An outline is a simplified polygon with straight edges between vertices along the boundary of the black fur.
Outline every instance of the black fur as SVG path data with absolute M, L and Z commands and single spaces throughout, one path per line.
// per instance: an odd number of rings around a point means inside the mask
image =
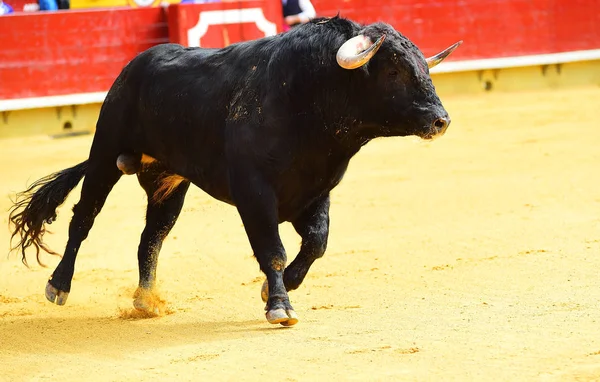
M 360 25 L 350 20 L 334 17 L 317 19 L 276 36 L 235 44 L 222 49 L 185 48 L 176 44 L 164 44 L 153 47 L 134 58 L 122 71 L 111 88 L 102 106 L 88 162 L 36 182 L 14 207 L 11 217 L 22 253 L 28 247 L 47 249 L 41 241 L 45 220 L 55 218 L 55 210 L 85 173 L 81 199 L 74 209 L 65 252 L 50 281 L 48 299 L 63 304 L 70 289 L 77 254 L 112 188 L 122 174 L 115 162 L 123 152 L 137 161 L 144 154 L 157 160 L 152 165 L 139 167 L 138 176 L 141 184 L 149 195 L 156 191 L 158 178 L 176 175 L 185 181 L 172 187 L 173 193 L 160 204 L 149 197 L 145 228 L 139 245 L 140 289 L 153 287 L 160 244 L 177 219 L 190 183 L 237 208 L 256 258 L 268 281 L 267 310 L 272 313 L 292 310 L 287 293 L 301 284 L 313 262 L 324 254 L 328 241 L 330 192 L 342 179 L 351 159 L 364 144 L 377 137 L 417 135 L 426 139 L 444 131 L 435 122 L 449 118 L 434 89 L 424 56 L 415 45 L 387 24 Z M 336 54 L 341 45 L 360 33 L 375 41 L 385 34 L 385 41 L 367 64 L 352 70 L 343 69 L 336 63 Z M 295 260 L 286 268 L 287 256 L 278 232 L 278 223 L 290 221 L 302 239 L 302 246 Z
M 87 160 L 75 166 L 52 174 L 35 181 L 26 191 L 18 193 L 9 215 L 9 226 L 13 226 L 11 238 L 11 250 L 20 249 L 23 263 L 27 266 L 26 249 L 31 246 L 35 247 L 37 260 L 40 265 L 45 266 L 39 258 L 40 248 L 51 254 L 61 256 L 49 248 L 43 241 L 43 237 L 46 231 L 46 224 L 51 224 L 57 217 L 56 209 L 63 204 L 71 190 L 76 187 L 85 174 L 87 167 Z M 15 237 L 19 237 L 16 245 L 12 246 L 12 242 Z

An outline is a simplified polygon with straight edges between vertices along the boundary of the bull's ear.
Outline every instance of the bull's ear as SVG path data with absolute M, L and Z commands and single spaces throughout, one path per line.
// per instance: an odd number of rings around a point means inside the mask
M 336 57 L 338 64 L 345 69 L 355 69 L 364 65 L 376 54 L 386 37 L 384 33 L 374 44 L 370 38 L 361 34 L 346 41 L 338 50 Z
M 429 69 L 433 68 L 441 62 L 448 56 L 457 48 L 461 45 L 463 41 L 461 40 L 439 53 L 431 57 L 426 59 Z

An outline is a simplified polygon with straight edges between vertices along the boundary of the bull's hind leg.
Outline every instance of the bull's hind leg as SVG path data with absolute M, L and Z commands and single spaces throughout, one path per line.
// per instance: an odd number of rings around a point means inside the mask
M 159 164 L 154 164 L 138 174 L 138 181 L 147 194 L 148 202 L 146 216 L 146 225 L 142 234 L 138 250 L 139 278 L 139 286 L 134 296 L 134 308 L 155 314 L 161 313 L 160 302 L 152 292 L 155 285 L 158 256 L 164 240 L 174 225 L 181 211 L 189 185 L 189 181 L 182 181 L 167 195 L 163 199 L 157 200 L 162 195 L 156 195 L 164 186 L 164 180 L 170 178 L 164 176 L 164 171 Z
M 302 239 L 301 249 L 292 263 L 285 269 L 283 280 L 287 291 L 295 290 L 300 286 L 314 261 L 322 256 L 325 252 L 327 245 L 329 229 L 329 214 L 330 200 L 329 195 L 320 198 L 310 206 L 295 220 L 292 223 L 295 229 Z M 268 280 L 264 281 L 261 293 L 262 300 L 266 302 L 269 296 L 268 291 Z
M 69 236 L 64 255 L 52 275 L 46 287 L 46 298 L 51 302 L 61 305 L 66 303 L 71 286 L 77 254 L 82 242 L 86 239 L 96 217 L 101 210 L 109 193 L 122 174 L 115 165 L 113 161 L 98 162 L 90 161 L 83 183 L 80 200 L 73 208 L 73 216 L 69 226 Z

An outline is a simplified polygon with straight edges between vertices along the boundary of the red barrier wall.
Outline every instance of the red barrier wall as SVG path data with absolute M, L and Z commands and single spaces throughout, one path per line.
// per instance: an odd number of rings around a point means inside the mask
M 426 55 L 431 55 L 459 40 L 464 40 L 464 44 L 449 57 L 448 61 L 457 60 L 504 57 L 594 49 L 600 48 L 600 2 L 595 0 L 414 0 L 374 1 L 370 0 L 312 0 L 319 16 L 332 16 L 336 14 L 365 23 L 384 21 L 393 25 L 399 31 L 416 43 Z
M 199 46 L 213 48 L 221 48 L 233 43 L 255 39 L 278 33 L 282 31 L 282 10 L 280 0 L 243 0 L 242 1 L 200 4 L 174 4 L 169 6 L 168 16 L 170 40 L 186 46 Z M 189 41 L 187 33 L 191 31 L 192 35 L 198 36 Z
M 128 8 L 28 13 L 0 17 L 0 100 L 107 91 L 124 65 L 138 53 L 156 44 L 171 41 L 194 46 L 219 47 L 281 31 L 281 4 L 279 0 L 237 0 L 205 4 L 178 4 L 163 8 Z M 428 56 L 461 39 L 466 41 L 447 61 L 504 57 L 600 49 L 600 19 L 597 0 L 380 0 L 312 0 L 320 16 L 331 16 L 338 14 L 366 23 L 382 20 L 391 24 L 416 43 Z M 187 41 L 190 30 L 196 33 L 196 41 Z M 258 9 L 260 16 L 244 13 L 249 9 Z
M 3 0 L 4 2 L 13 8 L 14 12 L 21 12 L 25 11 L 26 6 L 36 4 L 37 6 L 37 0 Z
M 168 41 L 168 28 L 163 8 L 138 8 L 85 11 L 65 11 L 18 14 L 0 17 L 0 99 L 11 99 L 91 92 L 107 91 L 125 64 L 138 53 L 156 44 Z

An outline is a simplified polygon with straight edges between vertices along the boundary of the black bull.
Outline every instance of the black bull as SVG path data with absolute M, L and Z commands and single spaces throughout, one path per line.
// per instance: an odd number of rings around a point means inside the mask
M 74 206 L 66 250 L 46 286 L 46 298 L 59 305 L 64 305 L 70 291 L 77 253 L 112 188 L 123 174 L 135 174 L 148 197 L 146 224 L 138 248 L 139 284 L 134 300 L 135 308 L 152 311 L 156 308 L 142 296 L 155 285 L 157 261 L 162 242 L 177 220 L 191 182 L 215 198 L 235 206 L 240 215 L 256 259 L 267 278 L 262 291 L 268 322 L 292 325 L 299 321 L 286 293 L 299 287 L 313 262 L 324 254 L 328 240 L 330 192 L 341 180 L 351 159 L 364 144 L 377 137 L 414 135 L 427 139 L 443 134 L 451 121 L 435 91 L 428 69 L 443 60 L 458 44 L 427 60 L 411 41 L 384 23 L 361 25 L 346 19 L 336 17 L 328 19 L 318 19 L 285 33 L 220 49 L 185 48 L 174 44 L 158 45 L 140 54 L 125 66 L 111 88 L 102 106 L 89 156 L 83 163 L 40 179 L 19 195 L 9 215 L 14 237 L 26 265 L 25 250 L 33 246 L 39 263 L 39 248 L 54 254 L 42 241 L 46 225 L 56 219 L 56 210 L 65 200 L 70 191 L 85 177 L 79 202 Z M 278 224 L 289 221 L 303 240 L 298 255 L 286 268 L 286 254 L 278 233 Z

